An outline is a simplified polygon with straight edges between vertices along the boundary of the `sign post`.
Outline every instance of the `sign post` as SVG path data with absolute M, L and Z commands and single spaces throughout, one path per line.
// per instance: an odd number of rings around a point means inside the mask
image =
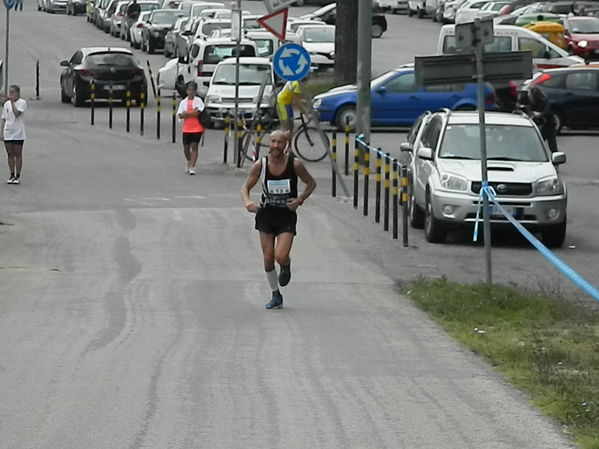
M 484 53 L 484 45 L 494 41 L 493 22 L 490 20 L 483 20 L 477 19 L 473 22 L 456 25 L 456 47 L 462 51 L 458 54 L 424 57 L 415 57 L 416 82 L 420 86 L 470 82 L 476 79 L 477 87 L 477 107 L 479 115 L 481 163 L 481 191 L 483 206 L 483 224 L 486 270 L 486 280 L 488 284 L 492 284 L 491 245 L 491 238 L 489 206 L 489 199 L 487 195 L 488 181 L 484 94 L 484 81 L 504 81 L 526 79 L 532 77 L 532 52 L 506 52 Z
M 241 0 L 236 0 L 235 8 L 232 9 L 232 38 L 236 43 L 235 84 L 234 113 L 234 161 L 240 168 L 239 145 L 239 95 L 240 69 L 240 54 L 241 50 L 240 46 L 241 38 Z
M 5 55 L 4 68 L 5 72 L 4 77 L 4 85 L 0 85 L 0 90 L 4 90 L 7 95 L 8 89 L 9 49 L 9 39 L 10 17 L 10 10 L 14 8 L 15 12 L 18 9 L 22 11 L 23 9 L 23 0 L 3 0 L 4 4 L 6 8 L 6 24 L 5 47 Z

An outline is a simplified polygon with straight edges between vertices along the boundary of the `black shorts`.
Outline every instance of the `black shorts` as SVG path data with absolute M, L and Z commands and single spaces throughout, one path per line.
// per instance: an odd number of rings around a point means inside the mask
M 182 141 L 184 145 L 189 145 L 192 143 L 199 143 L 201 139 L 203 133 L 183 133 L 183 137 Z
M 24 144 L 24 140 L 4 140 L 5 143 L 19 145 L 23 146 L 22 145 Z
M 284 233 L 290 233 L 296 235 L 297 213 L 286 208 L 268 207 L 259 209 L 255 218 L 255 229 L 264 233 L 278 235 Z

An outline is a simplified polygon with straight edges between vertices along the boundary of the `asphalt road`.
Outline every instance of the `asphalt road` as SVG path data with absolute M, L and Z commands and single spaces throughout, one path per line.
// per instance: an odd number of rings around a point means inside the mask
M 41 101 L 29 100 L 23 183 L 19 186 L 0 185 L 0 449 L 60 448 L 330 448 L 559 449 L 571 447 L 558 428 L 531 409 L 525 398 L 496 376 L 485 363 L 458 346 L 397 292 L 397 284 L 418 272 L 437 275 L 450 266 L 464 266 L 482 255 L 480 249 L 460 240 L 447 245 L 427 245 L 414 233 L 410 249 L 395 243 L 367 218 L 362 218 L 342 199 L 330 199 L 326 164 L 310 165 L 320 184 L 317 192 L 300 211 L 299 234 L 293 254 L 293 281 L 284 291 L 286 308 L 277 312 L 262 309 L 269 296 L 252 219 L 241 206 L 238 192 L 246 173 L 221 164 L 222 132 L 209 131 L 195 178 L 184 174 L 180 146 L 169 144 L 166 120 L 161 142 L 152 137 L 153 118 L 148 117 L 148 136 L 124 133 L 122 108 L 115 111 L 115 129 L 106 128 L 106 109 L 99 109 L 96 127 L 89 126 L 89 110 L 60 104 L 58 87 L 59 63 L 80 46 L 116 42 L 78 18 L 36 13 L 28 3 L 25 12 L 12 14 L 11 81 L 22 84 L 24 98 L 33 96 L 33 69 L 36 58 L 42 67 Z M 522 244 L 497 248 L 502 260 L 512 255 L 537 279 L 531 261 L 539 258 Z M 573 200 L 571 219 L 583 226 L 582 201 Z M 575 227 L 572 236 L 584 246 L 597 242 Z M 398 134 L 377 134 L 377 138 L 396 146 Z M 503 268 L 520 277 L 524 269 L 514 263 Z M 482 277 L 482 264 L 470 268 L 469 278 Z M 593 179 L 589 163 L 580 179 Z M 150 57 L 156 67 L 163 56 Z M 408 18 L 391 17 L 401 24 Z

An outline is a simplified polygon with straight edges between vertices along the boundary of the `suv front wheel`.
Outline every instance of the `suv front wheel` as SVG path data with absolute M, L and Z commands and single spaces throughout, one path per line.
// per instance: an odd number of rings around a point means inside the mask
M 430 196 L 430 193 L 427 193 L 424 220 L 424 229 L 425 237 L 428 242 L 435 243 L 444 243 L 447 231 L 441 222 L 434 217 L 433 209 Z
M 422 210 L 416 203 L 413 192 L 410 192 L 408 199 L 408 206 L 409 220 L 411 227 L 418 229 L 422 228 L 424 223 L 424 216 Z
M 542 241 L 544 245 L 550 248 L 558 248 L 562 246 L 564 242 L 566 234 L 567 222 L 566 217 L 563 222 L 557 225 L 544 228 L 541 232 L 542 237 Z

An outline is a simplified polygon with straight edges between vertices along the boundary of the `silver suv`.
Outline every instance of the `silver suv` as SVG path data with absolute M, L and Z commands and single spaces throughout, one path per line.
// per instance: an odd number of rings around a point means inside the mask
M 481 180 L 478 112 L 453 112 L 445 110 L 432 114 L 425 114 L 416 122 L 401 149 L 410 155 L 411 178 L 409 198 L 410 224 L 414 227 L 424 227 L 425 237 L 429 242 L 443 242 L 448 229 L 475 224 Z M 486 123 L 489 183 L 497 194 L 497 199 L 519 222 L 532 231 L 541 233 L 543 242 L 548 246 L 557 247 L 562 245 L 566 232 L 566 218 L 567 195 L 566 188 L 556 170 L 555 165 L 565 163 L 565 153 L 550 153 L 534 123 L 526 116 L 507 113 L 486 112 Z M 508 221 L 496 211 L 491 210 L 491 223 L 504 225 Z

